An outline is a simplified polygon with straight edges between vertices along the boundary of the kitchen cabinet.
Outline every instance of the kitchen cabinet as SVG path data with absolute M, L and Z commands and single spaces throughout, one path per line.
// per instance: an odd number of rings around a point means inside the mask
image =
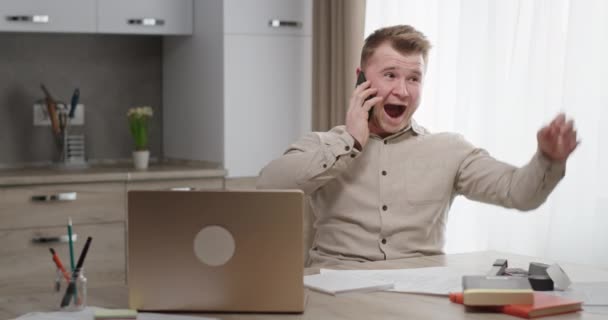
M 48 284 L 48 290 L 51 291 L 56 277 L 56 268 L 51 258 L 50 248 L 54 248 L 65 266 L 69 269 L 69 250 L 67 242 L 52 242 L 39 243 L 31 240 L 46 237 L 53 237 L 66 234 L 67 227 L 37 227 L 22 229 L 17 228 L 12 229 L 3 224 L 3 229 L 0 229 L 0 238 L 3 239 L 3 244 L 0 248 L 0 271 L 2 275 L 0 282 L 0 295 L 17 292 L 26 292 L 32 288 L 38 288 L 42 285 Z M 91 236 L 93 239 L 84 264 L 85 275 L 90 283 L 97 285 L 102 284 L 120 284 L 125 283 L 125 226 L 123 221 L 114 223 L 77 225 L 72 226 L 78 238 L 74 244 L 75 259 L 77 259 L 84 245 L 87 236 Z
M 76 260 L 88 236 L 93 238 L 84 268 L 89 283 L 98 286 L 102 284 L 124 284 L 126 280 L 126 234 L 128 190 L 182 190 L 223 189 L 225 171 L 214 164 L 181 164 L 154 164 L 146 171 L 133 171 L 120 165 L 105 167 L 94 167 L 80 171 L 59 171 L 51 169 L 30 169 L 0 170 L 0 238 L 2 242 L 0 249 L 0 296 L 9 292 L 23 292 L 47 283 L 50 291 L 56 275 L 49 248 L 55 249 L 65 265 L 69 265 L 69 251 L 67 243 L 67 222 L 70 217 L 73 222 L 73 231 L 76 236 L 74 247 Z
M 182 38 L 166 38 L 163 42 L 163 142 L 165 155 L 172 158 L 210 161 L 223 163 L 230 177 L 256 176 L 264 165 L 282 154 L 289 144 L 311 130 L 312 70 L 312 0 L 264 0 L 258 1 L 236 0 L 212 0 L 194 2 L 194 18 L 196 22 L 192 37 Z
M 131 0 L 127 1 L 121 0 L 97 0 L 98 13 L 97 18 L 97 32 L 102 33 L 127 34 L 181 35 L 187 35 L 192 33 L 193 20 L 192 16 L 193 0 Z
M 0 9 L 0 31 L 21 32 L 76 32 L 91 33 L 96 31 L 96 0 L 55 0 L 51 1 L 45 0 L 3 0 Z
M 254 1 L 238 0 L 223 0 L 224 15 L 223 24 L 225 34 L 240 34 L 261 35 L 284 36 L 289 35 L 308 36 L 312 36 L 312 5 L 311 1 L 303 0 L 258 0 Z
M 3 0 L 0 9 L 0 31 L 15 32 L 33 32 L 90 33 L 127 34 L 172 35 L 188 35 L 192 33 L 193 20 L 192 16 L 193 0 L 131 0 L 127 1 L 115 0 Z
M 110 183 L 74 184 L 21 186 L 0 189 L 0 238 L 4 240 L 0 250 L 0 274 L 4 275 L 0 288 L 4 290 L 21 290 L 38 286 L 42 283 L 48 283 L 50 291 L 56 275 L 49 248 L 54 248 L 64 263 L 69 268 L 69 252 L 67 240 L 67 227 L 68 217 L 73 219 L 73 232 L 76 237 L 74 245 L 76 260 L 88 236 L 94 237 L 85 266 L 85 274 L 89 280 L 99 283 L 113 281 L 124 284 L 125 256 L 125 219 L 126 197 L 124 181 Z
M 106 223 L 124 221 L 125 217 L 124 210 L 126 206 L 124 182 L 112 182 L 108 183 L 86 183 L 39 185 L 29 185 L 0 189 L 0 219 L 8 224 L 0 224 L 0 230 L 8 227 L 13 228 L 24 228 L 54 226 L 65 226 L 69 217 L 76 224 Z

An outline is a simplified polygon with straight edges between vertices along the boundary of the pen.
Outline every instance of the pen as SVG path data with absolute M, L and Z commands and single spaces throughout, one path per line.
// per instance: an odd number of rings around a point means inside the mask
M 59 121 L 57 113 L 57 104 L 55 100 L 53 99 L 48 90 L 44 85 L 45 84 L 41 84 L 41 88 L 43 91 L 45 95 L 45 99 L 47 106 L 48 114 L 50 119 L 53 132 L 57 137 L 60 134 Z
M 71 101 L 71 107 L 69 111 L 69 118 L 74 118 L 75 110 L 77 106 L 79 98 L 80 93 L 79 88 L 76 88 L 73 94 Z
M 61 303 L 61 307 L 64 307 L 68 305 L 73 294 L 76 300 L 76 282 L 78 278 L 83 265 L 87 254 L 89 249 L 90 244 L 92 240 L 92 237 L 88 237 L 79 257 L 79 259 L 74 272 L 72 274 L 72 278 L 62 299 Z
M 72 223 L 71 216 L 68 221 L 68 239 L 70 258 L 70 267 L 72 272 L 76 271 L 75 270 L 74 259 L 73 247 L 72 232 Z
M 89 236 L 87 239 L 83 249 L 79 257 L 78 264 L 77 262 L 76 268 L 77 270 L 81 270 L 82 267 L 90 246 L 91 240 L 92 242 L 92 237 Z
M 68 284 L 70 282 L 70 278 L 69 274 L 65 269 L 61 261 L 53 248 L 49 248 L 50 252 L 51 252 L 53 257 L 52 258 L 55 263 L 57 267 L 62 273 Z

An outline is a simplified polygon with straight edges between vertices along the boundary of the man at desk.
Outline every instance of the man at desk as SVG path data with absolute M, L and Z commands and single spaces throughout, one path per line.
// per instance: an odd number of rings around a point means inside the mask
M 282 156 L 274 160 L 263 169 L 257 182 L 258 188 L 279 188 L 300 189 L 310 196 L 315 218 L 316 235 L 310 253 L 310 263 L 315 266 L 352 261 L 362 262 L 441 254 L 444 242 L 447 213 L 456 194 L 470 199 L 521 210 L 531 210 L 540 206 L 564 175 L 566 160 L 578 145 L 573 123 L 560 114 L 537 132 L 538 149 L 525 166 L 518 168 L 492 158 L 485 150 L 475 147 L 460 135 L 451 133 L 431 133 L 411 119 L 419 105 L 427 67 L 430 44 L 423 34 L 410 26 L 400 25 L 377 30 L 365 40 L 357 75 L 363 71 L 368 80 L 355 88 L 351 97 L 344 125 L 334 127 L 330 131 L 309 133 L 291 145 Z

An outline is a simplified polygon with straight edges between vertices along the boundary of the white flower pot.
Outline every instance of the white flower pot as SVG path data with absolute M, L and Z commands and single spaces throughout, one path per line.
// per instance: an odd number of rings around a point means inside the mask
M 149 152 L 148 150 L 145 150 L 141 151 L 133 151 L 133 158 L 134 166 L 136 170 L 145 170 L 148 168 L 149 158 Z

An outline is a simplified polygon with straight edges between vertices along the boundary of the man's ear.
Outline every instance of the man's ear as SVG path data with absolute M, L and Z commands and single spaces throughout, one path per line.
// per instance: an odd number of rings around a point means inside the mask
M 358 67 L 356 69 L 356 76 L 358 77 L 361 71 L 361 69 L 362 68 Z

